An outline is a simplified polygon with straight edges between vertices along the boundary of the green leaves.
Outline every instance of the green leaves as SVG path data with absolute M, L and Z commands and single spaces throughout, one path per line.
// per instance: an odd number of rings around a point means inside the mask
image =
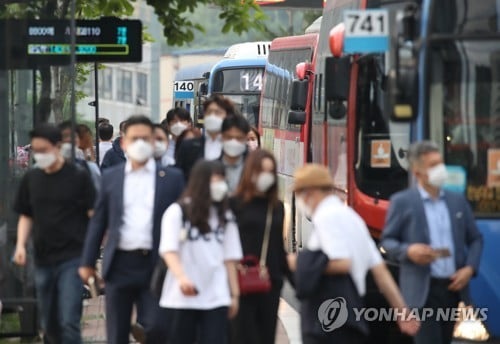
M 218 6 L 222 9 L 222 13 L 218 17 L 224 21 L 224 25 L 220 28 L 222 33 L 226 33 L 232 31 L 240 34 L 252 28 L 256 28 L 260 30 L 264 27 L 263 22 L 266 18 L 259 6 L 254 3 L 254 0 L 147 0 L 147 3 L 154 8 L 160 22 L 164 28 L 164 34 L 169 45 L 181 45 L 191 42 L 194 38 L 194 31 L 204 32 L 204 28 L 198 23 L 193 22 L 190 18 L 190 14 L 201 4 L 208 4 Z

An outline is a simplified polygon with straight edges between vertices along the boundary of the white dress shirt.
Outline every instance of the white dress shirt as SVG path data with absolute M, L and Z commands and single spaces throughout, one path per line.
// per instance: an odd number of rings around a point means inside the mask
M 155 191 L 155 185 L 156 165 L 155 160 L 152 158 L 148 160 L 145 166 L 137 170 L 132 170 L 131 160 L 127 160 L 125 167 L 125 172 L 123 196 L 123 213 L 122 217 L 123 223 L 120 229 L 120 236 L 118 248 L 122 250 L 152 249 L 153 245 L 152 233 L 153 227 L 153 215 Z
M 171 159 L 175 161 L 175 153 L 176 143 L 176 139 L 171 138 L 168 143 L 166 155 L 171 158 Z
M 206 134 L 205 135 L 204 157 L 207 160 L 214 160 L 219 159 L 222 153 L 222 140 L 220 135 L 219 135 L 214 139 L 212 139 L 210 135 Z
M 99 165 L 101 165 L 105 155 L 106 154 L 108 150 L 112 149 L 112 142 L 109 141 L 99 142 Z
M 307 245 L 308 250 L 322 250 L 331 260 L 336 259 L 351 259 L 351 269 L 350 273 L 358 291 L 361 296 L 365 295 L 366 288 L 365 281 L 367 272 L 373 267 L 383 262 L 381 255 L 370 235 L 368 229 L 360 216 L 351 208 L 342 203 L 338 197 L 332 195 L 325 198 L 317 207 L 312 217 L 314 227 Z

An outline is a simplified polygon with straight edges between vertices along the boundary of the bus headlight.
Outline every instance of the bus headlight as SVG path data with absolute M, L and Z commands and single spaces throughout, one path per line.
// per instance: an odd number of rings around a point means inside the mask
M 472 310 L 472 306 L 467 306 L 461 301 L 459 305 L 460 310 L 460 314 L 466 314 L 474 316 L 468 316 L 461 319 L 456 323 L 453 336 L 456 338 L 475 341 L 487 341 L 490 336 L 486 328 L 482 322 L 477 317 L 472 314 L 474 313 L 465 311 L 468 309 Z

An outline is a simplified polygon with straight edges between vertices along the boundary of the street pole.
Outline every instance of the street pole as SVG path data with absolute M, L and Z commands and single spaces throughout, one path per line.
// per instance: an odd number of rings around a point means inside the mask
M 37 118 L 37 80 L 36 76 L 37 72 L 36 68 L 32 70 L 32 87 L 33 91 L 32 96 L 32 101 L 33 121 L 33 127 L 36 127 L 38 121 Z
M 71 48 L 70 63 L 71 85 L 70 104 L 71 125 L 72 127 L 71 133 L 72 147 L 71 156 L 72 162 L 75 162 L 76 155 L 75 152 L 75 143 L 76 121 L 76 105 L 75 92 L 76 70 L 76 18 L 75 20 L 76 12 L 76 0 L 71 0 L 70 37 L 70 44 Z
M 96 61 L 94 64 L 94 82 L 95 104 L 94 102 L 95 110 L 95 127 L 96 157 L 96 161 L 98 165 L 100 161 L 99 142 L 99 104 L 98 83 L 98 64 Z

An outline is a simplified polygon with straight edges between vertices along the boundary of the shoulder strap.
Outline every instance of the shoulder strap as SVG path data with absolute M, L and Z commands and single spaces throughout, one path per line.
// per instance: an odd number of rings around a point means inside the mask
M 273 204 L 270 200 L 267 211 L 265 229 L 263 241 L 262 246 L 260 261 L 260 266 L 262 267 L 266 266 L 266 262 L 268 249 L 269 245 L 270 233 L 272 221 Z

